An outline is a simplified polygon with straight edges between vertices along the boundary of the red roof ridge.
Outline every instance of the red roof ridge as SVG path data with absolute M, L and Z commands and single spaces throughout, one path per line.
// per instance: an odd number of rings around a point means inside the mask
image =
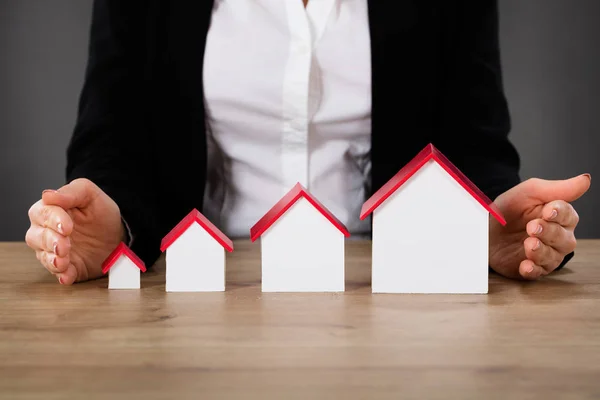
M 176 240 L 195 222 L 205 229 L 211 236 L 229 252 L 233 252 L 233 243 L 226 235 L 207 219 L 207 218 L 195 208 L 187 215 L 162 239 L 160 250 L 163 252 Z
M 105 260 L 102 264 L 102 273 L 105 274 L 111 269 L 115 262 L 119 259 L 122 254 L 128 257 L 142 272 L 146 272 L 146 268 L 144 262 L 122 241 L 111 253 Z
M 250 230 L 251 241 L 253 242 L 258 238 L 276 221 L 290 208 L 294 205 L 299 198 L 303 197 L 337 228 L 346 237 L 351 235 L 343 223 L 339 220 L 301 184 L 297 183 L 294 187 L 275 204 Z
M 364 203 L 361 212 L 360 219 L 363 220 L 369 215 L 407 181 L 423 166 L 430 160 L 435 161 L 497 220 L 503 225 L 506 225 L 506 221 L 501 212 L 495 204 L 470 180 L 435 147 L 430 143 L 422 150 L 408 163 Z

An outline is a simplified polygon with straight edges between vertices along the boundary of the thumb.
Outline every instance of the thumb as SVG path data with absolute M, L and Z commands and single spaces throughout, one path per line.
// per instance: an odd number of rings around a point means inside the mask
M 535 179 L 531 180 L 528 194 L 532 197 L 534 197 L 546 203 L 556 200 L 562 200 L 568 202 L 572 202 L 578 199 L 587 192 L 591 185 L 591 174 L 583 174 L 576 177 L 564 180 L 547 180 Z
M 85 208 L 91 203 L 98 194 L 100 190 L 94 183 L 87 179 L 81 178 L 75 180 L 55 191 L 51 190 L 44 191 L 42 195 L 43 202 L 47 205 L 51 205 L 58 206 L 66 210 L 74 208 Z

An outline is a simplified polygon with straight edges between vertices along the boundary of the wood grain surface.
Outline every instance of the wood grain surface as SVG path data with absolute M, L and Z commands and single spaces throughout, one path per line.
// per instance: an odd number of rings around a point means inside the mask
M 350 241 L 347 246 L 347 291 L 342 294 L 263 294 L 260 290 L 260 243 L 236 242 L 234 253 L 228 255 L 226 293 L 164 293 L 164 262 L 142 276 L 142 290 L 108 291 L 106 278 L 68 287 L 59 285 L 37 262 L 33 253 L 22 243 L 0 243 L 0 399 L 202 399 L 206 398 L 283 399 L 551 399 L 600 399 L 600 241 L 580 241 L 575 257 L 567 268 L 538 282 L 515 282 L 491 275 L 489 295 L 373 295 L 370 291 L 370 242 Z

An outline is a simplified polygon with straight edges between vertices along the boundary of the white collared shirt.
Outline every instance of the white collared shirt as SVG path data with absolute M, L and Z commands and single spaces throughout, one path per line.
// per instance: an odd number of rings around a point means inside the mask
M 371 114 L 371 67 L 369 26 L 366 0 L 310 0 L 305 10 L 302 0 L 215 0 L 204 60 L 204 83 L 209 151 L 207 182 L 203 213 L 230 237 L 248 237 L 250 229 L 278 200 L 299 181 L 343 222 L 352 233 L 367 233 L 370 229 L 370 220 L 360 221 L 359 215 L 370 180 Z

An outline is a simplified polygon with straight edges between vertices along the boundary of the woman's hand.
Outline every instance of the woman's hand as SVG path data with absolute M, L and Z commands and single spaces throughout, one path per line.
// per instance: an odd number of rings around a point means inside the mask
M 55 275 L 61 284 L 67 285 L 76 282 L 96 278 L 102 275 L 101 264 L 111 252 L 124 238 L 125 232 L 117 204 L 97 186 L 87 179 L 77 179 L 57 191 L 47 190 L 42 193 L 42 199 L 34 204 L 29 211 L 31 225 L 26 235 L 26 242 L 36 253 L 37 258 L 48 271 Z
M 538 179 L 530 179 L 514 187 L 497 198 L 495 202 L 506 218 L 507 225 L 503 227 L 494 218 L 490 218 L 490 267 L 498 273 L 510 278 L 537 279 L 548 274 L 558 267 L 566 255 L 574 251 L 576 244 L 574 231 L 579 221 L 578 214 L 570 203 L 582 196 L 590 188 L 591 180 L 589 173 L 566 180 L 558 181 L 550 181 Z

